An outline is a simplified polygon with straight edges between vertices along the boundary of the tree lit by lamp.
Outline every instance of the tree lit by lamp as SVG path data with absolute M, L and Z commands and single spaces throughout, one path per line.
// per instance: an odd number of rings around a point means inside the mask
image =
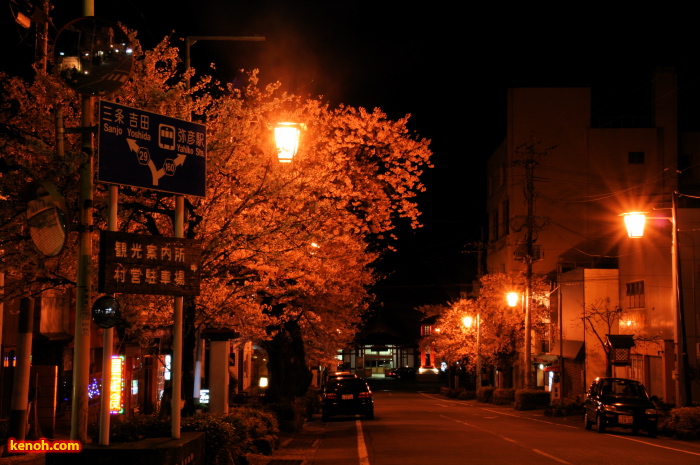
M 288 122 L 277 123 L 274 129 L 275 138 L 278 154 L 278 161 L 284 163 L 289 163 L 292 161 L 298 150 L 301 131 L 301 125 L 296 123 Z

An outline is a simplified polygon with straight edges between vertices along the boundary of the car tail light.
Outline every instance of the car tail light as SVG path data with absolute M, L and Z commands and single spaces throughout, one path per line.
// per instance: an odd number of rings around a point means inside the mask
M 325 399 L 337 399 L 338 397 L 339 396 L 335 393 L 325 393 L 324 396 Z
M 373 395 L 369 392 L 362 392 L 357 396 L 360 398 L 371 398 L 372 396 Z

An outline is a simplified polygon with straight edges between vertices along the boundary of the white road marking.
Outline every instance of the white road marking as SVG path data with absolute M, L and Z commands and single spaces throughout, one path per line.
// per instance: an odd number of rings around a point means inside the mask
M 655 447 L 684 453 L 697 456 L 700 456 L 700 453 L 661 445 L 654 442 L 649 442 L 629 437 L 612 434 L 607 434 L 610 436 L 631 441 L 640 443 Z
M 567 465 L 572 465 L 571 463 L 558 458 L 549 454 L 547 454 L 537 449 L 531 448 L 521 443 L 516 440 L 503 435 L 494 431 L 484 428 L 453 418 L 443 415 L 440 416 L 442 417 L 455 422 L 460 423 L 465 425 L 482 431 L 499 437 L 503 440 L 514 444 L 518 446 L 532 451 L 543 456 L 550 458 L 560 463 Z
M 368 465 L 370 464 L 369 460 L 366 446 L 362 429 L 361 420 L 356 420 L 358 447 L 359 465 Z
M 567 462 L 556 457 L 546 453 L 537 449 L 531 449 L 535 452 L 551 459 L 564 464 L 569 464 L 569 462 Z
M 424 396 L 445 402 L 459 403 L 467 407 L 477 408 L 502 415 L 505 415 L 548 424 L 575 429 L 580 429 L 579 427 L 571 425 L 567 425 L 520 415 L 508 413 L 504 411 L 490 409 L 488 408 L 469 405 L 459 401 L 455 401 L 436 398 L 431 395 L 424 393 L 420 393 Z M 674 451 L 696 456 L 700 456 L 700 453 L 672 447 L 662 445 L 656 442 L 650 442 L 625 436 L 622 436 L 608 433 L 608 436 L 640 443 L 653 447 Z M 458 420 L 453 420 L 472 427 L 477 428 L 476 426 L 465 423 Z M 536 452 L 545 455 L 543 452 L 533 449 Z M 549 457 L 557 460 L 555 457 Z

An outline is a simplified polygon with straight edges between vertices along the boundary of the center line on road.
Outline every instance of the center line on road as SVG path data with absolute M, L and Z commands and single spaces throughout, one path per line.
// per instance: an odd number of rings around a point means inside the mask
M 546 453 L 537 449 L 531 449 L 535 452 L 551 459 L 564 464 L 568 464 L 570 465 L 570 463 L 560 459 L 556 457 Z

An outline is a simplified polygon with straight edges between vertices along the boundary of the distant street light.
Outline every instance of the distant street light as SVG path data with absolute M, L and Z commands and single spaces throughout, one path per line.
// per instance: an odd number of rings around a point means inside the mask
M 519 298 L 520 300 L 520 296 L 518 293 L 514 292 L 508 292 L 506 296 L 507 302 L 509 307 L 514 307 L 517 305 Z
M 476 366 L 476 388 L 480 387 L 481 383 L 481 367 L 480 344 L 480 314 L 477 314 L 476 317 L 468 316 L 464 316 L 463 323 L 466 328 L 471 329 L 474 324 L 476 327 L 476 343 L 477 347 Z

